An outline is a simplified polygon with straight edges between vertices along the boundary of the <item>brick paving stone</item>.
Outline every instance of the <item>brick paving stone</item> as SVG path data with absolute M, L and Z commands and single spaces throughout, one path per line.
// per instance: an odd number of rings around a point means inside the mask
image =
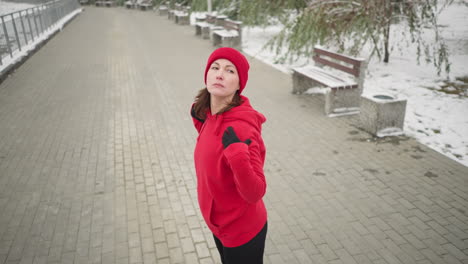
M 210 256 L 210 252 L 208 248 L 206 243 L 197 243 L 199 244 L 195 244 L 196 251 L 199 257 L 201 258 L 205 258 L 209 256 Z
M 171 249 L 170 250 L 170 262 L 173 263 L 183 263 L 184 261 L 184 257 L 181 249 L 179 248 L 173 248 Z
M 451 264 L 462 264 L 462 262 L 458 259 L 455 257 L 451 255 L 445 255 L 441 258 L 443 258 L 444 263 Z
M 429 260 L 433 263 L 442 263 L 444 262 L 442 258 L 437 254 L 433 251 L 429 249 L 423 249 L 422 251 L 421 249 L 421 254 L 422 254 Z
M 468 259 L 468 256 L 463 252 L 452 244 L 446 244 L 441 246 L 447 250 L 449 254 L 446 254 L 452 256 L 460 260 Z
M 321 244 L 323 245 L 318 245 L 317 247 L 320 252 L 325 258 L 328 261 L 333 260 L 338 258 L 338 257 L 334 252 L 329 246 L 328 244 Z
M 199 263 L 197 254 L 193 252 L 194 253 L 190 253 L 184 254 L 184 257 L 185 263 L 192 263 L 196 264 Z
M 143 263 L 146 264 L 157 264 L 157 261 L 155 253 L 144 253 L 143 256 Z
M 162 242 L 160 243 L 155 244 L 156 252 L 157 259 L 161 259 L 169 257 L 169 250 L 167 244 L 168 243 Z
M 202 264 L 213 264 L 217 262 L 214 262 L 212 258 L 203 258 L 199 260 L 199 263 Z
M 267 255 L 266 257 L 271 264 L 279 264 L 284 263 L 284 261 L 281 256 L 280 254 L 273 254 L 271 255 Z
M 365 255 L 360 254 L 358 255 L 353 256 L 354 259 L 357 263 L 362 264 L 369 264 L 373 262 Z
M 187 110 L 199 88 L 203 87 L 202 68 L 213 47 L 206 41 L 194 37 L 192 26 L 181 27 L 151 12 L 130 12 L 122 8 L 101 9 L 89 6 L 0 84 L 0 263 L 220 263 L 216 247 L 198 209 L 193 157 L 196 135 Z M 376 139 L 359 129 L 359 116 L 328 118 L 323 113 L 323 99 L 319 96 L 303 96 L 291 94 L 291 77 L 248 55 L 251 66 L 248 89 L 244 90 L 254 106 L 268 118 L 262 132 L 268 152 L 265 168 L 268 186 L 265 202 L 270 216 L 265 261 L 271 263 L 468 263 L 468 191 L 466 183 L 467 168 L 407 137 Z M 428 171 L 439 176 L 430 178 L 425 175 Z
M 358 264 L 354 258 L 344 249 L 339 249 L 335 251 L 341 261 L 345 264 Z M 358 263 L 360 264 L 360 262 Z
M 133 248 L 130 248 L 129 253 L 129 262 L 132 263 L 141 263 L 143 261 L 141 248 L 137 247 Z
M 185 238 L 184 237 L 181 241 L 182 247 L 183 252 L 186 253 L 194 252 L 195 250 L 194 244 L 191 238 L 189 237 Z

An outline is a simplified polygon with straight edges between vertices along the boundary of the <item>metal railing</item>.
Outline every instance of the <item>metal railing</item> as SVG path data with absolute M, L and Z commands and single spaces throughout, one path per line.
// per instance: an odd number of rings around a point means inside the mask
M 25 47 L 33 42 L 53 26 L 61 19 L 75 10 L 80 6 L 77 0 L 55 0 L 30 8 L 14 12 L 0 16 L 0 65 L 2 65 L 4 57 L 11 56 L 13 59 L 14 52 L 18 50 L 20 51 Z

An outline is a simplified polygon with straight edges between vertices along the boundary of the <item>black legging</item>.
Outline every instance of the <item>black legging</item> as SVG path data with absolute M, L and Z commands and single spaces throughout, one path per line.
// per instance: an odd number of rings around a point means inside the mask
M 215 242 L 221 258 L 222 264 L 263 264 L 263 258 L 268 224 L 266 223 L 260 232 L 251 240 L 245 244 L 238 247 L 224 247 L 219 239 L 215 235 L 214 238 Z

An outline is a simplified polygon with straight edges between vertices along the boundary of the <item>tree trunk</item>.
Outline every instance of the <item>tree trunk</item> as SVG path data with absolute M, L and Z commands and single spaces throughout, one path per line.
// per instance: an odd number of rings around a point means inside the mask
M 385 3 L 385 12 L 386 18 L 385 20 L 386 24 L 384 30 L 384 62 L 387 63 L 389 62 L 390 53 L 389 50 L 389 42 L 390 32 L 390 28 L 392 17 L 392 8 L 390 0 L 387 0 Z
M 390 25 L 390 23 L 384 31 L 384 60 L 382 60 L 386 63 L 390 62 L 389 61 L 390 54 L 389 49 L 389 39 Z

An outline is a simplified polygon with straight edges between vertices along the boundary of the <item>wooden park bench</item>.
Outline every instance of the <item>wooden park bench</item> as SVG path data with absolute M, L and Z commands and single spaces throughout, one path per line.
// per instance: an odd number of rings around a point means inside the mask
M 359 113 L 360 97 L 362 93 L 366 67 L 366 63 L 364 59 L 344 55 L 329 51 L 318 46 L 315 46 L 313 58 L 316 66 L 307 66 L 299 68 L 294 68 L 292 77 L 293 81 L 293 93 L 299 94 L 305 92 L 310 88 L 315 88 L 319 87 L 324 89 L 325 99 L 325 113 L 329 116 L 335 116 L 353 114 Z
M 99 1 L 95 1 L 95 6 L 105 6 L 110 7 L 115 6 L 117 5 L 116 1 L 112 0 L 97 0 Z
M 143 11 L 151 9 L 153 6 L 152 0 L 142 0 L 137 2 L 137 8 L 138 8 Z
M 117 4 L 117 2 L 113 0 L 105 0 L 107 1 L 103 1 L 105 6 L 108 7 L 116 6 Z
M 242 22 L 225 19 L 223 25 L 223 29 L 213 31 L 212 41 L 214 46 L 231 47 L 239 49 L 241 48 L 241 39 L 242 31 L 241 33 Z
M 163 16 L 164 15 L 168 15 L 168 7 L 165 5 L 160 5 L 158 9 L 159 11 L 159 15 Z
M 211 32 L 222 29 L 222 25 L 227 17 L 225 16 L 218 16 L 211 14 L 207 14 L 204 21 L 200 21 L 195 23 L 195 35 L 201 36 L 204 39 L 210 39 L 211 37 Z
M 126 8 L 131 9 L 136 7 L 136 0 L 129 0 L 124 3 L 124 4 Z
M 170 8 L 168 12 L 168 19 L 170 20 L 174 20 L 175 22 L 175 13 L 180 12 L 183 10 L 183 5 L 180 3 L 175 3 L 174 8 Z
M 188 6 L 182 6 L 180 9 L 175 12 L 174 13 L 174 21 L 176 24 L 183 25 L 189 25 L 190 23 L 190 14 L 189 16 L 190 11 L 190 7 Z

